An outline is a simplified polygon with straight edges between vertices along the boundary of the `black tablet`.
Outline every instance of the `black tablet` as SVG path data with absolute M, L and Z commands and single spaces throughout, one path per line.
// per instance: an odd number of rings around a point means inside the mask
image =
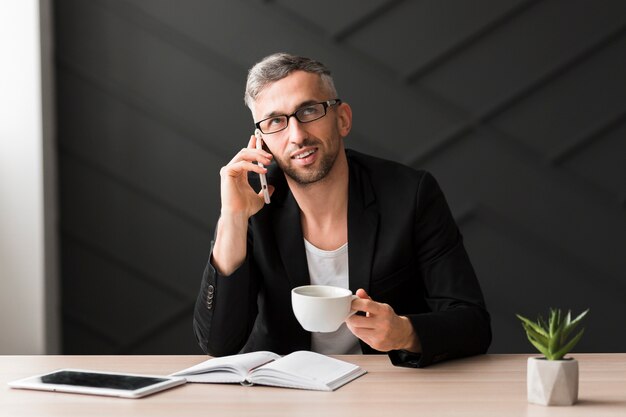
M 176 377 L 106 372 L 77 369 L 62 369 L 53 372 L 9 382 L 9 386 L 13 388 L 54 391 L 85 394 L 112 396 L 128 398 L 140 398 L 187 382 L 184 378 Z

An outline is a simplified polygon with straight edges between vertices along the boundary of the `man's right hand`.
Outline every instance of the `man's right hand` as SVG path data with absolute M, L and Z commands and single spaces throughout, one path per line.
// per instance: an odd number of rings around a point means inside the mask
M 250 139 L 247 147 L 240 150 L 230 162 L 220 170 L 221 184 L 221 215 L 230 214 L 244 215 L 247 219 L 258 212 L 264 206 L 264 201 L 262 192 L 257 193 L 253 190 L 248 181 L 248 172 L 252 171 L 261 174 L 265 174 L 268 170 L 252 162 L 259 162 L 265 165 L 269 165 L 272 158 L 271 154 L 263 150 L 256 149 L 256 139 L 253 134 Z
M 248 219 L 259 211 L 264 206 L 264 200 L 262 192 L 256 193 L 248 182 L 248 171 L 266 174 L 267 170 L 253 162 L 259 162 L 265 165 L 269 165 L 272 158 L 271 154 L 263 150 L 256 149 L 256 139 L 253 134 L 248 143 L 248 147 L 244 148 L 225 166 L 220 169 L 221 184 L 220 188 L 221 198 L 221 212 L 211 261 L 213 266 L 223 275 L 229 275 L 237 269 L 245 259 L 246 253 L 247 225 Z M 275 188 L 268 185 L 268 190 L 271 196 Z

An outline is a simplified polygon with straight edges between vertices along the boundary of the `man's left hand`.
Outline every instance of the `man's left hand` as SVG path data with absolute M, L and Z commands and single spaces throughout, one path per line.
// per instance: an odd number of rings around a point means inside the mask
M 360 339 L 376 350 L 384 352 L 392 350 L 405 350 L 416 353 L 421 353 L 421 345 L 410 321 L 407 317 L 397 315 L 390 305 L 373 301 L 363 289 L 358 289 L 356 294 L 359 298 L 352 301 L 352 309 L 355 310 L 365 312 L 365 316 L 355 314 L 347 319 L 346 323 L 351 332 Z

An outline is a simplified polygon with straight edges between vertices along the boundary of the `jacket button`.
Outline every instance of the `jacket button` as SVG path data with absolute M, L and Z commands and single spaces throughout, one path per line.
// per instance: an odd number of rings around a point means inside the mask
M 213 301 L 215 289 L 214 285 L 209 285 L 207 289 L 207 301 L 206 303 L 207 309 L 211 310 L 213 305 Z

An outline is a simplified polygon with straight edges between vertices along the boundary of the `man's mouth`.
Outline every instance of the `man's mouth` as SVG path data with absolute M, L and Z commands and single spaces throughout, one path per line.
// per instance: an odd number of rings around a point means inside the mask
M 317 150 L 315 147 L 314 149 L 310 149 L 292 156 L 292 159 L 303 159 L 311 155 L 317 151 Z

